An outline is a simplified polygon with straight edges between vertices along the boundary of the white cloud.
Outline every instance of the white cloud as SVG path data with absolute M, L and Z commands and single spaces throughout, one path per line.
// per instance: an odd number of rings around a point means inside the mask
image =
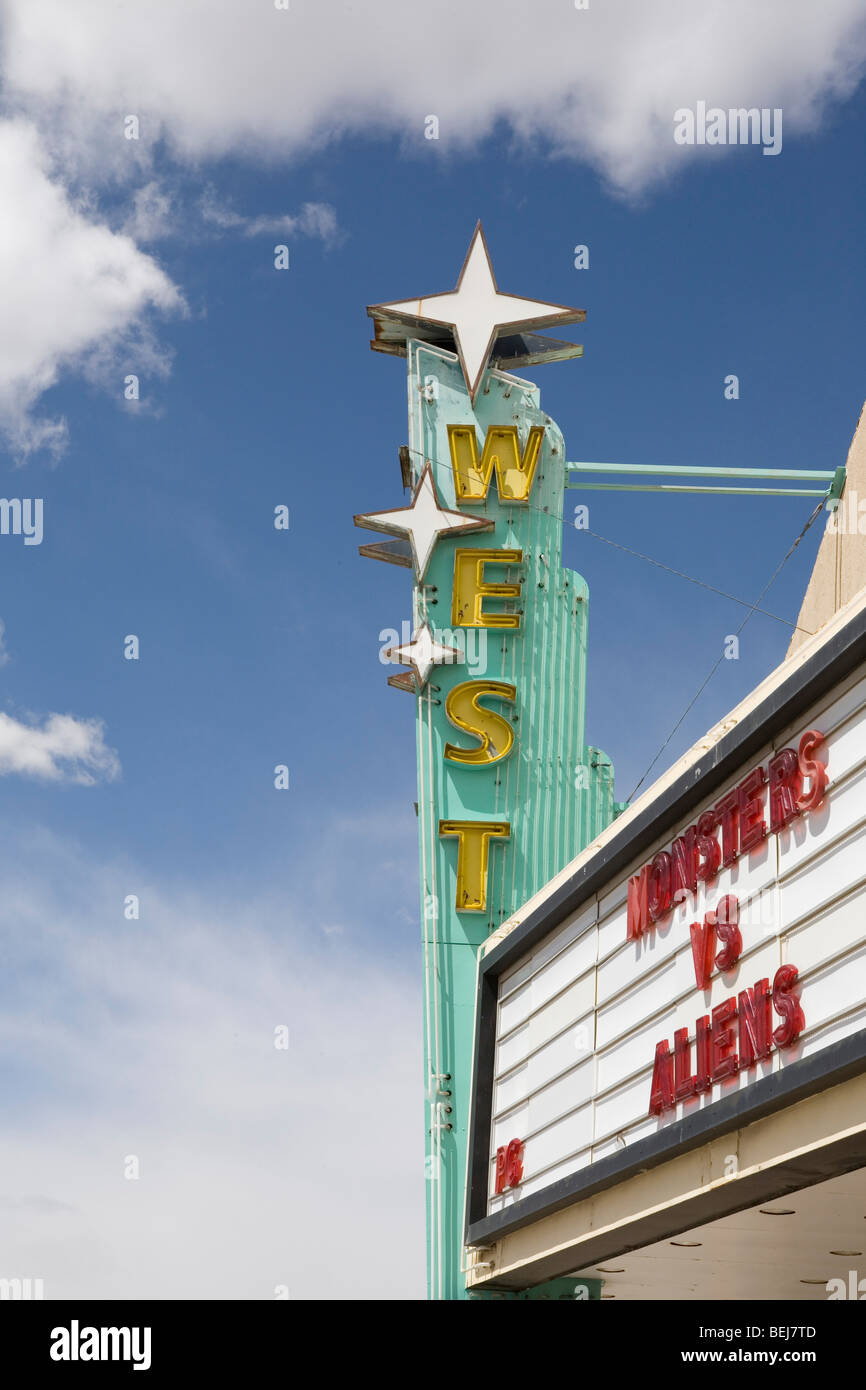
M 205 222 L 223 231 L 237 231 L 246 237 L 272 234 L 287 235 L 300 234 L 319 238 L 325 242 L 333 241 L 337 233 L 337 221 L 336 212 L 332 205 L 318 202 L 305 202 L 298 214 L 267 214 L 250 217 L 242 214 L 220 202 L 213 190 L 209 189 L 200 201 L 200 211 Z
M 208 233 L 237 233 L 245 237 L 275 234 L 315 237 L 326 243 L 334 242 L 338 233 L 336 209 L 330 203 L 311 201 L 303 203 L 299 212 L 245 215 L 220 197 L 213 185 L 208 185 L 197 200 L 188 201 L 189 186 L 183 187 L 176 174 L 171 181 L 164 177 L 151 178 L 131 192 L 120 230 L 137 242 L 148 242 L 181 236 L 189 241 L 198 240 Z
M 0 776 L 14 773 L 46 781 L 68 781 L 89 786 L 101 780 L 113 780 L 119 775 L 120 765 L 116 752 L 105 744 L 103 723 L 95 719 L 80 719 L 64 714 L 49 714 L 41 724 L 23 722 L 0 712 Z
M 621 189 L 638 191 L 701 152 L 674 146 L 673 112 L 700 99 L 723 106 L 784 107 L 786 135 L 816 124 L 826 99 L 847 95 L 863 70 L 866 30 L 862 0 L 653 0 L 606 0 L 579 11 L 567 0 L 497 0 L 496 4 L 441 0 L 435 6 L 407 5 L 404 0 L 293 0 L 289 11 L 241 0 L 153 0 L 146 7 L 107 5 L 101 0 L 6 0 L 5 70 L 11 96 L 31 109 L 52 112 L 53 139 L 59 141 L 90 114 L 91 142 L 114 167 L 147 157 L 144 146 L 163 134 L 181 156 L 197 160 L 236 151 L 249 158 L 280 160 L 347 132 L 395 132 L 422 148 L 425 115 L 440 117 L 440 147 L 472 143 L 504 119 L 516 133 L 555 152 L 590 161 Z M 142 148 L 123 150 L 123 114 L 138 114 L 142 123 Z
M 53 171 L 34 128 L 25 122 L 0 120 L 0 202 L 5 210 L 0 226 L 0 304 L 3 316 L 0 337 L 0 431 L 14 455 L 20 459 L 37 449 L 61 452 L 67 430 L 63 420 L 35 418 L 33 411 L 39 396 L 54 384 L 62 368 L 92 369 L 95 350 L 102 368 L 102 384 L 120 393 L 122 378 L 120 364 L 131 343 L 154 349 L 146 315 L 149 310 L 171 311 L 183 308 L 181 296 L 163 271 L 126 236 L 118 234 L 75 204 Z M 115 361 L 119 368 L 116 382 L 105 379 Z
M 181 309 L 183 300 L 162 269 L 135 245 L 187 230 L 192 218 L 166 188 L 161 144 L 197 176 L 206 160 L 229 156 L 276 165 L 349 134 L 397 136 L 403 150 L 424 155 L 468 147 L 504 122 L 512 137 L 548 154 L 589 162 L 616 190 L 635 195 L 699 157 L 733 157 L 714 148 L 675 144 L 673 112 L 704 99 L 710 106 L 783 108 L 785 139 L 819 124 L 827 101 L 847 97 L 861 77 L 866 59 L 866 18 L 861 0 L 653 0 L 606 0 L 579 11 L 567 0 L 496 0 L 496 4 L 441 0 L 435 6 L 407 5 L 404 0 L 293 0 L 290 10 L 239 0 L 151 0 L 147 6 L 110 4 L 98 0 L 1 0 L 3 105 L 7 119 L 0 122 L 0 197 L 7 212 L 0 231 L 0 435 L 19 459 L 40 448 L 59 454 L 66 444 L 65 422 L 35 415 L 36 402 L 66 368 L 90 368 L 90 376 L 110 385 L 126 348 L 167 371 L 169 356 L 157 346 L 147 313 Z M 333 240 L 337 218 L 327 202 L 307 202 L 298 213 L 248 215 L 207 197 L 197 210 L 214 227 L 246 235 L 298 233 Z M 118 235 L 98 212 L 103 193 L 133 189 Z M 438 116 L 440 141 L 424 140 L 425 117 Z M 140 139 L 124 138 L 124 121 L 131 114 L 139 119 Z
M 211 895 L 161 891 L 137 866 L 91 864 L 81 848 L 31 830 L 24 838 L 5 825 L 0 840 L 0 940 L 5 965 L 0 987 L 0 1049 L 16 1061 L 5 1087 L 0 1159 L 1 1277 L 42 1277 L 47 1298 L 273 1298 L 274 1285 L 287 1284 L 292 1298 L 423 1298 L 424 1180 L 418 977 L 410 967 L 316 932 L 308 901 L 232 899 L 215 886 Z M 126 921 L 122 905 L 131 892 L 140 896 L 140 919 Z M 127 1155 L 140 1159 L 140 1179 L 123 1178 Z M 289 1049 L 274 1048 L 274 1029 L 287 1024 Z

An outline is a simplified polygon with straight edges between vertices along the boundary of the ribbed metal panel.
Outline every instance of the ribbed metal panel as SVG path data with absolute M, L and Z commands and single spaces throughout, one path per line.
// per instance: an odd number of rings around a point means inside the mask
M 491 371 L 473 409 L 454 355 L 413 340 L 408 344 L 410 447 L 415 480 L 430 460 L 442 506 L 457 508 L 446 426 L 475 423 L 480 448 L 489 425 L 516 424 L 522 445 L 532 425 L 544 425 L 546 435 L 529 504 L 501 502 L 494 479 L 485 504 L 460 506 L 469 515 L 493 518 L 495 531 L 471 536 L 472 549 L 522 549 L 523 565 L 497 568 L 496 579 L 522 580 L 521 598 L 509 607 L 522 613 L 519 630 L 451 629 L 455 540 L 438 543 L 422 591 L 414 590 L 414 617 L 446 634 L 467 634 L 467 663 L 436 667 L 417 705 L 421 896 L 428 975 L 426 1010 L 429 1277 L 431 1298 L 465 1297 L 464 1279 L 460 1271 L 477 952 L 486 937 L 608 825 L 620 808 L 613 800 L 613 771 L 609 758 L 584 742 L 588 593 L 584 579 L 561 566 L 563 498 L 566 473 L 564 440 L 555 422 L 542 411 L 536 386 Z M 444 743 L 463 741 L 444 715 L 446 693 L 461 681 L 483 676 L 516 685 L 515 706 L 497 706 L 515 725 L 516 745 L 508 758 L 487 768 L 460 767 L 443 759 Z M 511 840 L 491 843 L 487 912 L 459 912 L 455 906 L 457 841 L 437 835 L 440 819 L 509 821 Z M 452 1096 L 436 1097 L 436 1077 L 446 1073 L 452 1078 L 437 1085 Z

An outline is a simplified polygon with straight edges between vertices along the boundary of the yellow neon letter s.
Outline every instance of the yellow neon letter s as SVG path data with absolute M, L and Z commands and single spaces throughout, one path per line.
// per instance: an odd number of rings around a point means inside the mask
M 492 680 L 474 680 L 458 684 L 449 692 L 445 702 L 445 712 L 450 722 L 457 728 L 479 740 L 481 747 L 467 749 L 446 742 L 443 755 L 446 760 L 465 766 L 489 766 L 507 757 L 514 745 L 514 729 L 504 716 L 481 705 L 478 701 L 486 695 L 512 701 L 516 699 L 516 688 L 513 684 Z

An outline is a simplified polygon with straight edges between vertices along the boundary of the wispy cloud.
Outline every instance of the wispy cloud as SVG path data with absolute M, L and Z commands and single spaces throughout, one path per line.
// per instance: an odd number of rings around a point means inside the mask
M 335 209 L 329 204 L 317 202 L 305 202 L 297 214 L 277 214 L 244 216 L 220 201 L 213 189 L 208 189 L 200 201 L 200 211 L 205 222 L 223 231 L 235 231 L 246 237 L 274 234 L 292 235 L 297 234 L 319 238 L 325 242 L 333 241 L 337 233 L 337 218 Z
M 163 182 L 153 178 L 133 191 L 121 230 L 137 242 L 149 242 L 170 236 L 178 230 L 179 217 L 174 197 Z
M 423 1298 L 423 1145 L 419 1122 L 418 980 L 392 959 L 366 947 L 360 955 L 340 938 L 323 939 L 304 902 L 163 890 L 134 865 L 92 863 L 81 849 L 46 834 L 21 837 L 7 825 L 0 836 L 0 875 L 10 889 L 0 902 L 0 935 L 5 965 L 0 990 L 0 1048 L 6 1061 L 3 1135 L 0 1141 L 1 1276 L 42 1277 L 49 1297 L 273 1298 L 275 1285 L 286 1285 L 293 1298 Z M 123 903 L 135 892 L 141 905 L 138 919 L 126 920 Z M 274 1047 L 277 1027 L 288 1027 L 288 1049 Z M 126 1159 L 138 1159 L 140 1178 L 125 1178 Z

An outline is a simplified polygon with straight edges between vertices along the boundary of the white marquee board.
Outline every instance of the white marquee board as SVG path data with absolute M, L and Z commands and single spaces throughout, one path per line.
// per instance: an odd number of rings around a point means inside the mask
M 487 1212 L 491 1216 L 698 1110 L 866 1027 L 866 667 L 861 669 L 748 760 L 726 784 L 734 788 L 757 762 L 766 765 L 779 749 L 794 745 L 806 729 L 819 729 L 826 738 L 820 754 L 830 780 L 821 807 L 800 817 L 732 865 L 637 940 L 627 940 L 628 878 L 686 827 L 669 832 L 500 977 L 498 984 Z M 649 1114 L 655 1044 L 686 1027 L 693 1045 L 697 1018 L 786 963 L 796 964 L 805 1026 L 796 1043 L 660 1115 Z M 714 972 L 709 990 L 697 989 L 689 924 L 731 893 L 739 900 L 743 950 L 737 965 L 724 975 Z M 496 1151 L 516 1138 L 523 1144 L 521 1181 L 496 1196 Z M 715 805 L 727 787 L 715 789 L 688 819 Z

